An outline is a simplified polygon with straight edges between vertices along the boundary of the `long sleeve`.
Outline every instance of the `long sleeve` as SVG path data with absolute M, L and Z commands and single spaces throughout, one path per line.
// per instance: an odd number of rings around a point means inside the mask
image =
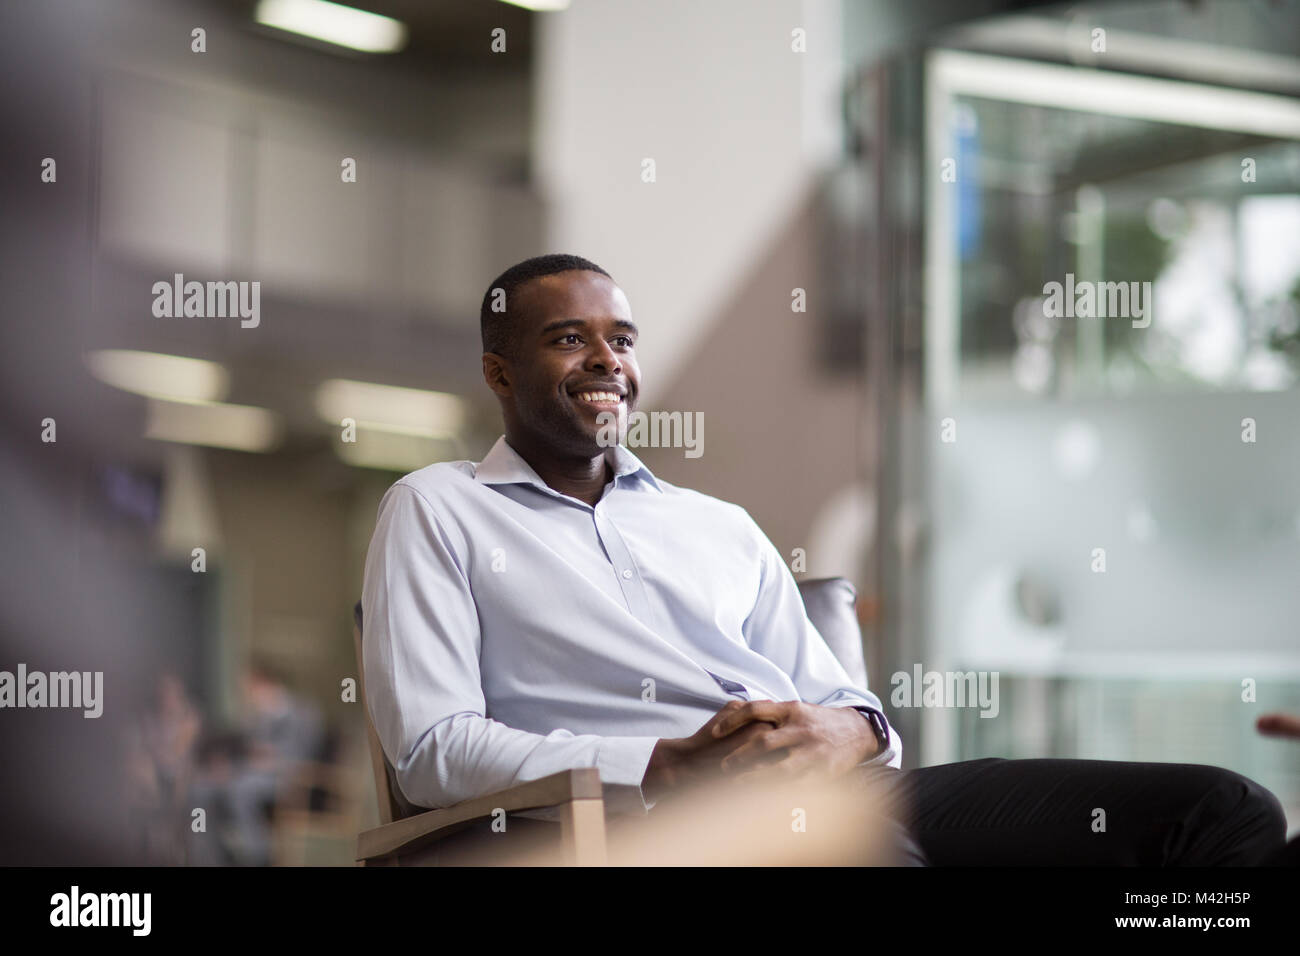
M 793 575 L 772 543 L 751 518 L 756 546 L 761 556 L 761 581 L 755 606 L 744 624 L 743 633 L 750 647 L 787 671 L 804 702 L 829 707 L 868 706 L 884 712 L 881 701 L 867 687 L 857 687 L 808 617 Z M 894 726 L 890 723 L 890 747 L 866 761 L 861 766 L 885 765 L 901 769 L 903 744 Z
M 408 801 L 436 809 L 572 768 L 595 767 L 600 771 L 609 812 L 644 813 L 649 808 L 640 786 L 657 738 L 577 735 L 561 728 L 544 735 L 514 729 L 486 716 L 479 664 L 480 640 L 479 618 L 466 572 L 468 547 L 452 522 L 442 521 L 429 501 L 411 486 L 398 481 L 381 500 L 375 532 L 366 558 L 363 592 L 363 650 L 367 704 L 378 735 Z

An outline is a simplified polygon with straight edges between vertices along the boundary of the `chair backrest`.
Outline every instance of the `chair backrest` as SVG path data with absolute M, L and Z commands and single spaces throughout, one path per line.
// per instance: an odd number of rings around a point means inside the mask
M 369 714 L 364 678 L 363 631 L 362 603 L 358 601 L 354 607 L 354 644 L 358 673 L 358 681 L 362 696 L 362 708 L 365 714 L 368 741 L 376 787 L 377 802 L 381 822 L 387 824 L 419 813 L 422 809 L 411 804 L 403 795 L 397 781 L 395 772 L 384 751 Z
M 856 591 L 851 582 L 840 576 L 799 582 L 798 587 L 809 618 L 855 683 L 865 688 L 867 679 L 861 632 L 855 609 Z M 394 769 L 385 754 L 371 720 L 365 698 L 362 604 L 359 600 L 354 607 L 354 645 L 376 786 L 381 822 L 388 823 L 419 813 L 423 808 L 412 805 L 402 794 Z
M 850 581 L 842 577 L 828 577 L 798 582 L 798 587 L 809 618 L 855 684 L 865 688 L 868 679 L 862 633 L 856 610 L 856 590 Z

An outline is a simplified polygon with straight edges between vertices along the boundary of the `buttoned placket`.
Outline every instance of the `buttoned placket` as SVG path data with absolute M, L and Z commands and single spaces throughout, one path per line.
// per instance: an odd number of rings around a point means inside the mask
M 610 560 L 629 611 L 649 626 L 653 627 L 655 622 L 651 618 L 652 613 L 641 572 L 615 522 L 609 514 L 609 501 L 619 488 L 620 475 L 616 477 L 592 510 L 597 534 Z M 742 684 L 729 680 L 702 668 L 727 693 L 749 700 L 747 688 Z
M 640 570 L 609 512 L 608 503 L 626 476 L 617 474 L 606 486 L 601 497 L 593 507 L 583 500 L 555 491 L 534 475 L 528 483 L 539 491 L 591 512 L 597 536 L 611 565 L 611 569 L 630 612 L 649 627 L 657 629 Z M 745 685 L 720 676 L 701 666 L 702 670 L 728 694 L 749 700 L 749 692 Z
M 619 477 L 616 476 L 600 499 L 591 510 L 597 535 L 611 563 L 615 576 L 629 611 L 648 626 L 655 627 L 652 610 L 640 571 L 626 542 L 609 512 L 609 501 L 619 490 Z

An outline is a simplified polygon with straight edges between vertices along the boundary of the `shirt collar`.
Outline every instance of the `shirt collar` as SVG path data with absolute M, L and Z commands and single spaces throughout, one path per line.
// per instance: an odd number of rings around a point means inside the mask
M 502 435 L 475 468 L 474 480 L 484 484 L 528 483 L 546 491 L 551 490 L 528 463 L 513 449 Z M 645 486 L 663 494 L 662 488 L 650 470 L 632 453 L 621 445 L 614 447 L 614 477 L 616 482 L 619 477 L 639 479 Z

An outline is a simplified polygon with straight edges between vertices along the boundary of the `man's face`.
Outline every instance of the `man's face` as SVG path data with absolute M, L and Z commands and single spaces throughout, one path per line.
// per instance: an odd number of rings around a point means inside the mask
M 595 458 L 610 446 L 598 443 L 598 437 L 610 435 L 609 414 L 618 415 L 618 435 L 625 434 L 628 413 L 635 409 L 639 393 L 639 374 L 634 351 L 637 334 L 626 296 L 611 279 L 596 272 L 573 270 L 531 280 L 515 290 L 512 304 L 514 353 L 503 361 L 507 389 L 488 381 L 513 409 L 515 424 L 542 444 L 565 454 Z

